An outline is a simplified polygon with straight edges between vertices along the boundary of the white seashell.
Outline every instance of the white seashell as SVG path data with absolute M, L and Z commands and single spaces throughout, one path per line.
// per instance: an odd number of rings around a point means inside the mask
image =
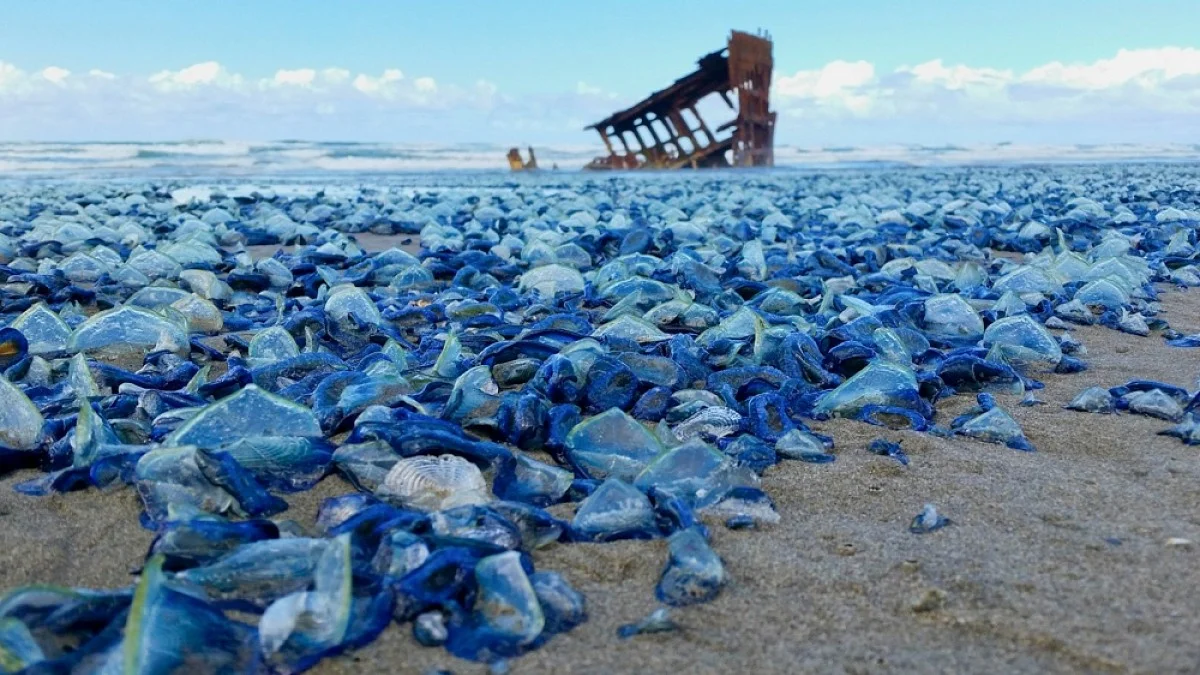
M 460 457 L 448 454 L 439 456 L 419 456 L 401 459 L 393 466 L 376 492 L 377 496 L 385 500 L 402 506 L 427 510 L 440 510 L 465 505 L 483 504 L 490 501 L 489 488 L 480 470 L 472 463 Z

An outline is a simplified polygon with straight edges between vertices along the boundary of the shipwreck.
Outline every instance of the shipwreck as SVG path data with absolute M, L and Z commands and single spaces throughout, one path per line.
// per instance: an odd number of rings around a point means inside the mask
M 635 104 L 585 128 L 598 133 L 609 153 L 591 161 L 585 168 L 594 170 L 759 167 L 774 166 L 773 140 L 776 115 L 770 108 L 770 86 L 773 64 L 772 43 L 769 35 L 733 31 L 725 47 L 700 58 L 695 71 Z M 716 95 L 733 114 L 733 118 L 713 128 L 707 124 L 698 111 L 701 101 Z

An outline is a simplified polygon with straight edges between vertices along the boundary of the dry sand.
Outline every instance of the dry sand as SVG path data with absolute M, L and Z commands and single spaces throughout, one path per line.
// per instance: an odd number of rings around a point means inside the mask
M 714 526 L 714 549 L 724 558 L 732 582 L 713 603 L 676 611 L 682 632 L 617 640 L 616 628 L 654 610 L 653 588 L 666 555 L 663 542 L 560 545 L 536 553 L 538 568 L 558 570 L 588 598 L 589 622 L 511 664 L 513 673 L 755 673 L 1016 672 L 1200 673 L 1200 449 L 1157 434 L 1170 424 L 1136 415 L 1088 415 L 1060 407 L 1088 385 L 1113 386 L 1134 378 L 1153 378 L 1194 389 L 1200 370 L 1200 350 L 1168 348 L 1160 337 L 1140 338 L 1097 327 L 1074 331 L 1088 349 L 1086 373 L 1045 378 L 1044 406 L 1020 408 L 1017 397 L 1000 397 L 1000 402 L 1022 425 L 1039 452 L 1029 454 L 964 439 L 944 439 L 841 421 L 816 426 L 836 437 L 838 460 L 829 466 L 787 462 L 768 471 L 763 485 L 776 501 L 783 522 L 767 530 L 736 533 Z M 108 587 L 129 584 L 151 537 L 137 525 L 138 502 L 131 489 L 30 498 L 13 493 L 11 485 L 37 474 L 23 471 L 0 482 L 0 589 L 33 582 Z M 321 663 L 313 673 L 422 673 L 437 668 L 481 674 L 486 668 L 416 644 L 407 627 L 391 626 L 377 642 L 352 654 Z M 1162 302 L 1173 328 L 1200 333 L 1200 294 L 1169 292 Z M 321 499 L 352 489 L 336 477 L 295 498 L 289 516 L 310 524 Z M 926 536 L 911 535 L 906 526 L 926 501 L 935 503 L 955 524 Z M 879 436 L 902 441 L 912 461 L 908 468 L 865 452 L 866 443 Z M 972 402 L 963 395 L 938 407 L 944 422 Z M 1166 546 L 1173 536 L 1196 542 L 1189 546 Z

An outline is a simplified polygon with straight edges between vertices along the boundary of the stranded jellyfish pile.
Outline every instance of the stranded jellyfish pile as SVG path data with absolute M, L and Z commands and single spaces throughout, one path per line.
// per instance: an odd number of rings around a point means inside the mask
M 1175 332 L 1161 316 L 1158 294 L 1200 284 L 1197 250 L 1200 184 L 1184 166 L 1133 166 L 546 178 L 467 177 L 455 188 L 354 187 L 331 190 L 235 187 L 180 192 L 181 184 L 30 184 L 0 190 L 0 471 L 22 473 L 15 489 L 30 497 L 87 490 L 135 490 L 153 541 L 130 587 L 104 590 L 39 585 L 12 589 L 0 601 L 0 672 L 301 672 L 327 657 L 370 644 L 383 630 L 409 630 L 419 643 L 494 665 L 544 646 L 587 620 L 586 600 L 568 581 L 572 571 L 539 568 L 539 549 L 627 539 L 665 539 L 667 552 L 655 593 L 663 608 L 622 628 L 615 640 L 674 628 L 669 608 L 707 602 L 738 575 L 709 543 L 711 528 L 763 529 L 781 520 L 761 477 L 795 461 L 816 481 L 845 448 L 808 425 L 831 417 L 1032 453 L 1037 443 L 996 399 L 1002 393 L 1032 406 L 1046 376 L 1085 370 L 1086 350 L 1070 329 L 1094 324 L 1190 350 L 1200 338 Z M 1162 382 L 1135 379 L 1119 387 L 1083 389 L 1067 408 L 1087 413 L 1149 415 L 1186 444 L 1200 443 L 1196 394 Z M 313 523 L 289 518 L 287 497 L 331 480 L 346 494 L 324 500 Z M 896 529 L 931 536 L 954 519 L 930 504 Z M 879 437 L 864 450 L 909 466 L 903 446 Z M 972 407 L 949 420 L 937 408 L 951 396 L 970 396 Z M 389 244 L 365 251 L 362 233 Z

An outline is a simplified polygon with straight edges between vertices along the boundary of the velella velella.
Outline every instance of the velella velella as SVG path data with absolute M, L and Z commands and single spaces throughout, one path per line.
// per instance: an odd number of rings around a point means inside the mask
M 552 297 L 559 293 L 571 293 L 582 292 L 585 287 L 585 279 L 577 270 L 560 264 L 552 263 L 547 265 L 536 267 L 521 275 L 518 288 L 523 291 L 535 291 L 545 296 Z
M 397 460 L 375 492 L 380 498 L 403 506 L 437 511 L 456 506 L 485 503 L 489 500 L 488 486 L 480 470 L 473 463 L 455 455 L 419 456 Z
M 1193 413 L 1187 413 L 1179 424 L 1158 433 L 1175 437 L 1180 439 L 1184 443 L 1188 445 L 1200 445 L 1200 424 Z
M 0 409 L 0 447 L 10 451 L 30 451 L 37 447 L 42 435 L 44 421 L 42 415 L 30 399 L 16 386 L 0 374 L 0 397 L 6 402 Z
M 577 591 L 558 573 L 549 571 L 537 571 L 528 577 L 541 606 L 545 622 L 544 631 L 551 635 L 569 631 L 587 620 L 586 598 Z
M 481 662 L 515 658 L 586 622 L 586 604 L 571 570 L 541 570 L 547 548 L 628 539 L 666 540 L 656 598 L 674 606 L 710 601 L 740 570 L 721 561 L 723 537 L 795 516 L 772 500 L 773 472 L 799 472 L 814 481 L 870 452 L 871 470 L 911 476 L 901 444 L 922 433 L 984 451 L 973 439 L 1030 451 L 1045 432 L 1019 400 L 1093 412 L 1141 414 L 1187 444 L 1199 442 L 1192 391 L 1147 379 L 1085 390 L 1069 402 L 1052 397 L 1037 379 L 1073 377 L 1085 364 L 1097 330 L 1150 335 L 1182 350 L 1200 343 L 1170 328 L 1158 299 L 1167 286 L 1200 286 L 1195 243 L 1171 208 L 1188 215 L 1187 195 L 1067 201 L 1051 183 L 1028 183 L 1002 171 L 987 174 L 1000 190 L 939 179 L 937 190 L 910 186 L 886 172 L 854 174 L 881 195 L 867 200 L 822 177 L 762 175 L 751 185 L 657 177 L 645 183 L 571 183 L 549 191 L 507 184 L 498 189 L 220 193 L 178 203 L 160 186 L 95 186 L 72 202 L 51 186 L 36 204 L 0 197 L 0 470 L 26 472 L 17 488 L 27 494 L 133 487 L 153 540 L 138 582 L 96 610 L 85 657 L 130 667 L 128 652 L 170 637 L 147 619 L 195 610 L 183 634 L 209 627 L 221 638 L 188 654 L 207 664 L 244 663 L 232 640 L 246 638 L 256 659 L 290 673 L 366 643 L 396 620 L 423 643 Z M 65 653 L 35 616 L 0 614 L 0 646 L 24 666 L 60 667 Z M 344 487 L 309 523 L 292 521 L 288 495 L 326 481 Z M 358 233 L 415 240 L 411 249 L 370 251 Z M 945 419 L 945 401 L 968 395 L 979 404 L 955 420 Z M 673 620 L 658 612 L 623 634 L 670 629 Z M 931 508 L 910 523 L 916 533 L 948 522 Z M 840 425 L 859 423 L 873 441 L 842 442 Z M 54 595 L 53 604 L 86 603 L 84 590 Z
M 955 294 L 942 294 L 933 296 L 925 300 L 923 319 L 925 330 L 936 337 L 954 341 L 973 342 L 977 341 L 984 335 L 984 325 L 982 320 L 962 296 Z
M 711 446 L 699 440 L 693 440 L 661 453 L 635 478 L 633 485 L 649 494 L 656 489 L 681 499 L 690 505 L 703 506 L 717 502 L 733 489 L 747 486 L 758 487 L 758 476 L 744 467 L 740 467 L 728 457 Z
M 618 636 L 624 640 L 638 635 L 675 631 L 681 627 L 671 617 L 669 608 L 661 607 L 639 621 L 620 626 L 618 630 Z
M 281 672 L 300 672 L 314 664 L 321 658 L 370 641 L 379 634 L 391 619 L 390 605 L 387 594 L 355 594 L 350 536 L 343 534 L 335 538 L 318 557 L 313 574 L 313 589 L 284 595 L 270 604 L 262 614 L 258 627 L 259 651 L 264 661 Z
M 67 350 L 97 354 L 146 351 L 161 348 L 180 353 L 186 351 L 188 344 L 188 327 L 186 318 L 176 312 L 165 311 L 161 313 L 133 305 L 126 305 L 95 314 L 74 330 L 67 341 Z
M 813 433 L 799 429 L 793 429 L 779 439 L 773 448 L 779 457 L 798 460 L 811 463 L 827 463 L 835 460 L 836 456 L 829 452 L 832 448 L 832 441 L 818 436 Z
M 681 530 L 668 537 L 669 558 L 656 589 L 656 595 L 662 602 L 677 606 L 709 601 L 717 595 L 726 582 L 726 575 L 722 561 L 711 548 L 700 530 L 694 527 Z
M 984 442 L 1003 444 L 1011 448 L 1024 451 L 1034 451 L 1033 445 L 1029 442 L 1019 424 L 1008 413 L 998 406 L 986 406 L 980 405 L 976 410 L 961 416 L 952 423 L 952 429 L 955 433 Z
M 8 327 L 21 332 L 28 343 L 28 353 L 41 355 L 65 350 L 71 333 L 71 328 L 57 316 L 44 302 L 40 302 L 24 312 L 10 323 Z
M 451 622 L 447 644 L 448 650 L 459 656 L 475 660 L 490 661 L 517 655 L 530 646 L 544 632 L 546 621 L 540 602 L 516 551 L 510 551 L 481 558 L 475 566 L 474 576 L 479 591 L 470 613 L 459 622 Z
M 900 443 L 890 441 L 880 438 L 871 441 L 867 448 L 869 453 L 890 458 L 905 466 L 909 465 L 909 459 L 907 455 L 901 447 Z
M 1154 388 L 1143 391 L 1133 391 L 1123 396 L 1118 402 L 1118 406 L 1123 407 L 1131 412 L 1145 415 L 1173 422 L 1178 422 L 1182 419 L 1184 412 L 1183 407 L 1174 399 L 1161 389 Z
M 178 446 L 189 445 L 228 452 L 240 466 L 259 476 L 263 481 L 279 486 L 294 485 L 299 488 L 313 483 L 324 475 L 332 458 L 332 452 L 320 438 L 322 432 L 313 413 L 307 408 L 260 389 L 253 383 L 244 388 L 197 411 L 165 439 L 167 443 Z
M 536 460 L 521 452 L 517 456 L 511 472 L 504 472 L 496 476 L 493 486 L 493 492 L 500 498 L 538 506 L 547 506 L 561 501 L 571 487 L 574 477 L 571 471 Z
M 580 504 L 571 525 L 574 536 L 587 540 L 603 541 L 625 538 L 651 538 L 659 535 L 653 508 L 648 497 L 640 490 L 617 478 L 610 478 L 602 483 Z
M 1102 387 L 1094 386 L 1083 390 L 1064 407 L 1071 410 L 1094 413 L 1112 413 L 1115 409 L 1115 402 L 1109 390 Z
M 952 521 L 939 513 L 935 505 L 928 503 L 923 508 L 921 512 L 914 517 L 909 527 L 909 531 L 915 534 L 925 534 L 942 528 L 953 523 Z
M 104 662 L 118 663 L 125 672 L 177 672 L 187 669 L 206 672 L 249 672 L 255 665 L 259 656 L 253 646 L 255 631 L 253 627 L 229 618 L 203 597 L 184 592 L 171 585 L 162 569 L 162 558 L 154 557 L 144 567 L 130 606 L 122 640 L 110 647 Z
M 869 406 L 887 406 L 899 409 L 907 409 L 926 417 L 931 406 L 920 397 L 915 375 L 909 367 L 903 365 L 878 361 L 872 362 L 836 388 L 822 395 L 813 406 L 813 413 L 817 415 L 856 418 Z
M 579 422 L 567 435 L 565 441 L 565 451 L 568 458 L 589 477 L 603 479 L 610 476 L 631 481 L 655 457 L 662 451 L 661 443 L 639 422 L 618 408 L 611 408 L 602 413 Z
M 1021 314 L 1016 316 L 1003 318 L 991 324 L 984 332 L 982 344 L 998 351 L 1005 361 L 1011 363 L 1015 361 L 1025 367 L 1035 367 L 1040 364 L 1043 368 L 1054 368 L 1062 358 L 1061 346 L 1045 328 L 1028 314 Z
M 45 654 L 24 623 L 14 618 L 0 619 L 0 667 L 4 668 L 6 672 L 18 672 L 46 659 Z

